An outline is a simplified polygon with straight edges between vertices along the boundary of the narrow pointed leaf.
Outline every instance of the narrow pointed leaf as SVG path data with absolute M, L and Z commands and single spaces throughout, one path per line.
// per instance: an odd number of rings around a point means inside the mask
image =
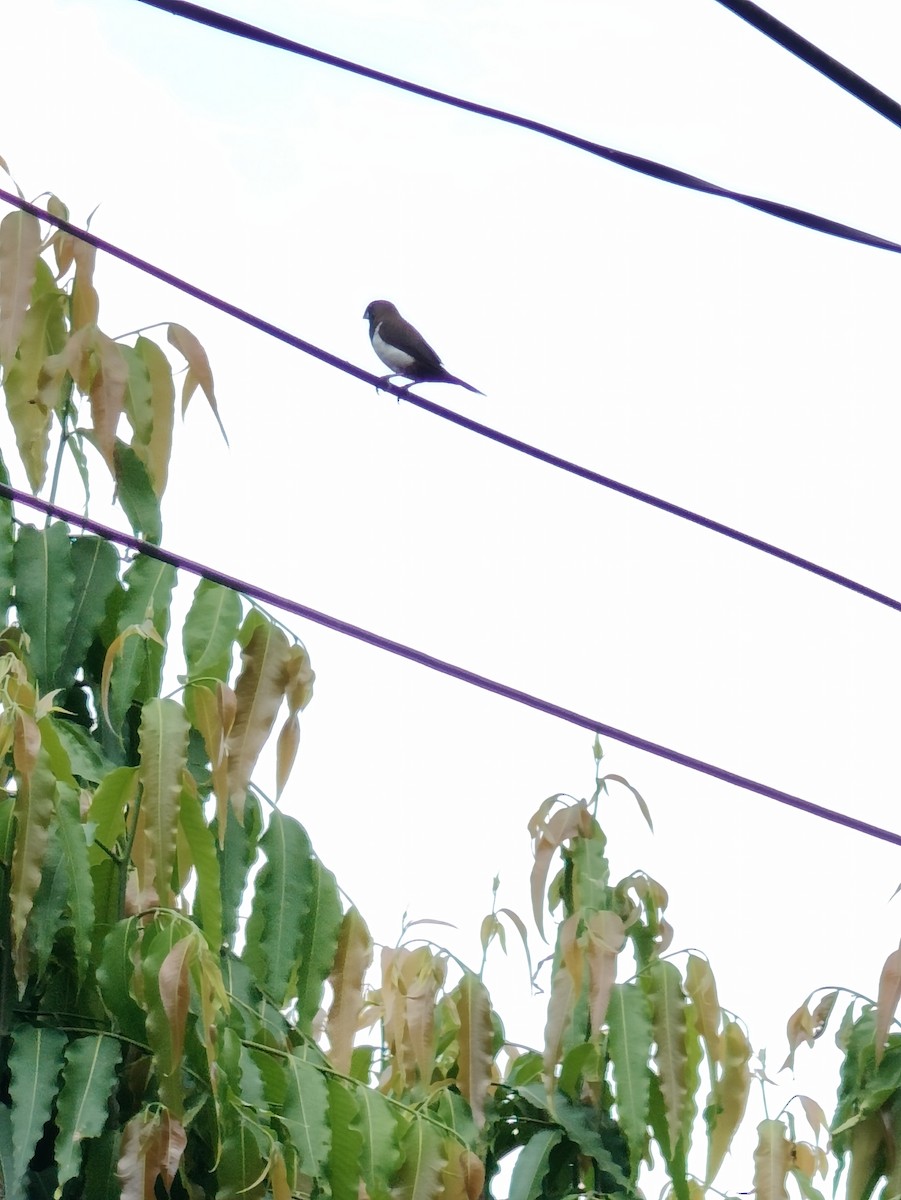
M 631 983 L 614 985 L 607 1017 L 609 1029 L 608 1046 L 612 1069 L 618 1118 L 629 1147 L 632 1178 L 636 1175 L 646 1142 L 650 1096 L 649 1064 L 653 1037 L 649 1004 L 641 988 Z
M 540 1130 L 530 1138 L 518 1157 L 511 1176 L 509 1192 L 509 1200 L 537 1200 L 544 1195 L 544 1182 L 548 1173 L 551 1154 L 562 1139 L 562 1131 L 557 1128 Z
M 685 1000 L 682 990 L 680 972 L 670 961 L 656 961 L 649 972 L 650 994 L 652 1002 L 654 1035 L 657 1045 L 655 1059 L 666 1110 L 666 1116 L 671 1144 L 675 1146 L 683 1127 L 684 1110 L 688 1099 L 686 1080 L 686 1066 L 687 1062 Z
M 754 1189 L 758 1200 L 788 1200 L 786 1180 L 792 1161 L 791 1144 L 787 1137 L 785 1123 L 777 1120 L 765 1120 L 758 1125 L 758 1143 L 754 1153 Z
M 333 998 L 328 1014 L 325 1029 L 329 1044 L 330 1059 L 338 1072 L 345 1074 L 349 1073 L 354 1040 L 358 1025 L 358 1019 L 363 1007 L 363 985 L 366 972 L 372 962 L 372 939 L 365 922 L 356 908 L 352 906 L 343 917 L 330 980 Z
M 182 353 L 189 365 L 183 388 L 182 401 L 182 412 L 185 412 L 194 390 L 199 386 L 204 393 L 211 408 L 227 445 L 228 439 L 219 413 L 214 390 L 213 377 L 206 351 L 194 334 L 181 325 L 170 323 L 168 330 L 168 341 Z
M 454 992 L 453 996 L 460 1022 L 458 1037 L 459 1048 L 457 1085 L 469 1104 L 477 1127 L 481 1128 L 485 1119 L 485 1104 L 491 1080 L 493 1032 L 490 997 L 486 988 L 479 978 L 470 972 L 466 972 Z
M 287 1088 L 281 1116 L 299 1160 L 299 1170 L 315 1180 L 323 1178 L 330 1145 L 330 1131 L 328 1119 L 328 1089 L 322 1071 L 293 1053 L 286 1060 Z
M 242 611 L 242 603 L 238 593 L 217 583 L 202 579 L 198 584 L 184 625 L 182 638 L 189 681 L 199 680 L 207 683 L 211 680 L 227 681 L 231 670 L 233 651 L 238 634 Z
M 18 346 L 35 279 L 41 242 L 39 221 L 35 217 L 19 210 L 6 215 L 0 223 L 0 366 L 7 368 L 12 362 Z
M 182 776 L 187 760 L 188 723 L 183 709 L 174 699 L 150 700 L 142 709 L 139 737 L 141 760 L 139 775 L 142 788 L 141 817 L 144 822 L 153 864 L 152 882 L 162 903 L 167 903 L 174 858 L 180 798 L 182 790 Z
M 112 453 L 112 469 L 117 485 L 117 498 L 128 520 L 134 534 L 152 544 L 159 544 L 162 538 L 162 522 L 159 498 L 154 491 L 147 468 L 135 451 L 119 439 L 114 438 Z
M 174 424 L 174 398 L 175 394 L 171 367 L 164 353 L 152 340 L 141 336 L 136 340 L 135 351 L 145 363 L 150 384 L 151 430 L 145 453 L 145 461 L 156 495 L 161 498 L 166 488 Z
M 95 917 L 93 888 L 87 842 L 77 796 L 60 795 L 56 803 L 56 828 L 67 885 L 67 905 L 70 918 L 75 955 L 79 980 L 83 983 L 88 971 Z
M 312 1025 L 321 1005 L 324 983 L 333 967 L 343 915 L 335 876 L 314 857 L 310 863 L 312 878 L 306 911 L 296 952 L 298 963 L 293 987 L 297 998 L 297 1023 L 302 1032 L 312 1033 Z
M 706 1177 L 708 1183 L 714 1179 L 721 1166 L 735 1133 L 745 1113 L 751 1080 L 748 1064 L 752 1050 L 742 1029 L 735 1021 L 726 1022 L 723 1034 L 723 1067 L 721 1077 L 717 1080 L 705 1114 L 708 1128 L 708 1159 Z
M 115 1038 L 99 1035 L 75 1038 L 66 1048 L 62 1083 L 57 1106 L 56 1121 L 59 1131 L 54 1148 L 58 1170 L 58 1186 L 61 1190 L 67 1182 L 79 1174 L 85 1140 L 101 1135 L 108 1116 L 108 1101 L 117 1081 L 116 1069 L 121 1058 L 121 1047 Z
M 60 648 L 59 665 L 56 676 L 56 685 L 61 686 L 73 677 L 98 632 L 106 613 L 107 604 L 117 586 L 119 560 L 114 546 L 107 540 L 92 536 L 80 536 L 73 539 L 71 546 L 72 582 L 74 603 Z
M 309 911 L 314 880 L 310 843 L 306 833 L 297 821 L 275 809 L 260 843 L 267 859 L 256 879 L 252 909 L 246 931 L 246 943 L 243 958 L 264 989 L 280 1007 L 289 999 L 289 985 L 295 972 L 303 924 Z
M 171 595 L 176 579 L 175 568 L 139 554 L 125 573 L 124 580 L 127 587 L 116 617 L 116 634 L 121 635 L 133 627 L 139 627 L 149 618 L 158 637 L 164 642 L 169 627 Z M 110 688 L 109 719 L 113 730 L 120 730 L 128 708 L 136 701 L 142 701 L 159 695 L 162 677 L 163 647 L 151 638 L 129 637 L 124 642 L 120 656 L 115 662 L 112 672 Z
M 433 1200 L 441 1192 L 441 1172 L 446 1163 L 443 1153 L 442 1137 L 432 1123 L 417 1112 L 404 1138 L 403 1144 L 404 1160 L 392 1191 L 397 1200 Z
M 16 575 L 16 602 L 20 623 L 30 639 L 28 656 L 38 684 L 44 692 L 51 690 L 66 643 L 66 633 L 75 608 L 74 575 L 68 526 L 62 522 L 56 522 L 40 530 L 30 526 L 20 528 L 14 551 L 14 564 Z
M 353 1123 L 361 1135 L 362 1141 L 360 1160 L 362 1178 L 370 1200 L 387 1200 L 390 1195 L 390 1182 L 400 1162 L 401 1154 L 398 1144 L 396 1123 L 387 1100 L 380 1092 L 364 1087 L 356 1089 L 359 1111 Z
M 196 879 L 195 912 L 199 917 L 199 923 L 210 945 L 218 951 L 223 939 L 222 920 L 222 897 L 220 885 L 220 872 L 214 837 L 204 818 L 203 809 L 195 789 L 184 788 L 179 808 L 179 825 L 190 848 Z
M 7 1194 L 15 1193 L 24 1179 L 26 1171 L 50 1114 L 56 1097 L 66 1038 L 62 1032 L 49 1028 L 18 1025 L 13 1031 L 9 1065 L 11 1075 L 10 1094 L 12 1104 L 11 1125 L 13 1152 L 13 1179 L 5 1181 Z
M 362 1148 L 362 1137 L 355 1123 L 359 1107 L 356 1098 L 357 1091 L 335 1078 L 329 1078 L 328 1083 L 329 1118 L 331 1129 L 331 1140 L 327 1164 L 327 1173 L 332 1200 L 358 1200 L 361 1176 L 360 1163 Z
M 28 973 L 28 959 L 25 932 L 28 919 L 41 878 L 41 873 L 48 841 L 50 823 L 53 818 L 56 783 L 46 752 L 41 751 L 37 764 L 30 778 L 21 780 L 15 799 L 16 832 L 10 884 L 11 925 L 15 974 L 21 995 L 24 991 Z
M 248 784 L 259 754 L 272 729 L 285 693 L 285 667 L 290 651 L 289 643 L 280 628 L 253 612 L 244 626 L 249 632 L 242 654 L 242 668 L 236 684 L 237 711 L 227 744 L 229 760 L 229 784 L 232 801 L 240 817 Z

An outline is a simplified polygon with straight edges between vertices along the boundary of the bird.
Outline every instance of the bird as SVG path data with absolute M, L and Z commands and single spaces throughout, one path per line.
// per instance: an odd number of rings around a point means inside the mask
M 411 380 L 402 390 L 421 382 L 439 382 L 455 384 L 479 395 L 485 395 L 480 390 L 450 373 L 444 368 L 438 355 L 415 328 L 402 317 L 393 303 L 386 300 L 375 300 L 368 305 L 364 313 L 364 319 L 368 320 L 371 343 L 376 354 L 392 373 L 384 378 L 385 383 L 396 375 Z

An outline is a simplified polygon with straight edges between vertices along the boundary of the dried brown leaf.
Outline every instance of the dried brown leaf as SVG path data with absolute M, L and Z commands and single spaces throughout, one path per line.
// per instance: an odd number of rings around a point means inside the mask
M 276 801 L 280 798 L 291 772 L 299 746 L 300 736 L 300 725 L 297 716 L 292 714 L 286 720 L 279 734 L 277 741 L 276 766 Z
M 285 664 L 289 651 L 289 644 L 283 632 L 270 621 L 259 618 L 241 655 L 242 665 L 235 689 L 236 707 L 235 718 L 227 739 L 229 791 L 232 804 L 239 819 L 243 818 L 244 800 L 253 769 L 273 726 L 284 696 Z
M 218 410 L 211 367 L 205 350 L 196 336 L 184 327 L 175 323 L 170 323 L 168 327 L 168 341 L 187 359 L 188 367 L 183 387 L 182 400 L 182 414 L 184 414 L 195 390 L 199 386 L 205 395 L 227 444 L 228 438 Z
M 36 764 L 41 746 L 41 735 L 37 724 L 32 715 L 18 708 L 15 714 L 15 727 L 13 747 L 15 767 L 26 779 L 30 778 Z
M 822 1130 L 828 1130 L 828 1121 L 822 1107 L 813 1099 L 805 1095 L 799 1095 L 799 1100 L 816 1140 Z
M 113 340 L 98 330 L 94 339 L 94 347 L 98 357 L 98 367 L 94 374 L 90 388 L 90 402 L 94 432 L 97 446 L 111 472 L 115 475 L 115 444 L 117 427 L 124 408 L 125 396 L 128 380 L 128 367 L 119 347 Z
M 690 953 L 687 964 L 685 986 L 695 1008 L 697 1028 L 705 1044 L 710 1061 L 717 1064 L 722 1060 L 722 1038 L 720 1030 L 722 1015 L 718 999 L 716 984 L 709 961 Z
M 73 239 L 72 253 L 76 266 L 73 286 L 71 310 L 72 314 L 72 328 L 77 331 L 87 326 L 95 326 L 99 313 L 99 297 L 93 285 L 93 278 L 96 256 L 96 248 L 79 239 Z
M 346 1075 L 349 1071 L 355 1034 L 359 1026 L 360 1015 L 364 1007 L 363 988 L 366 973 L 372 962 L 372 939 L 365 922 L 357 909 L 352 907 L 345 913 L 342 923 L 334 963 L 329 979 L 332 989 L 333 997 L 326 1021 L 325 1032 L 329 1042 L 331 1060 L 336 1070 Z
M 877 1064 L 881 1061 L 887 1040 L 889 1027 L 894 1017 L 901 995 L 901 945 L 899 948 L 890 953 L 883 966 L 880 977 L 876 1010 L 875 1041 L 875 1051 Z
M 6 215 L 0 223 L 0 366 L 7 370 L 14 359 L 30 302 L 36 275 L 36 266 L 41 247 L 40 226 L 36 217 L 21 211 L 17 211 Z
M 544 900 L 547 876 L 554 853 L 564 841 L 588 831 L 591 819 L 585 802 L 581 801 L 554 813 L 547 822 L 533 827 L 534 847 L 534 862 L 530 878 L 533 915 L 540 934 L 544 940 L 543 923 Z
M 591 1033 L 599 1032 L 605 1018 L 616 973 L 616 959 L 625 942 L 625 932 L 622 920 L 615 912 L 602 910 L 592 913 L 587 920 L 586 929 L 587 943 L 586 954 L 589 982 L 589 1020 Z

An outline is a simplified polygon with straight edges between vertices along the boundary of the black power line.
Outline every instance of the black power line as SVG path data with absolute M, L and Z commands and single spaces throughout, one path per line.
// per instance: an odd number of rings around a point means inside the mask
M 77 513 L 0 483 L 0 496 L 86 530 L 104 539 L 245 595 L 259 602 L 285 611 L 427 668 L 517 703 L 731 785 L 770 799 L 808 814 L 894 845 L 901 846 L 901 834 L 812 802 L 610 725 L 606 723 L 443 660 L 210 567 L 124 533 Z
M 901 105 L 896 101 L 750 0 L 716 0 L 724 7 L 743 19 L 756 29 L 832 81 L 895 125 L 901 128 Z
M 638 488 L 551 453 L 444 407 L 391 383 L 295 335 L 148 262 L 108 241 L 0 188 L 0 199 L 67 232 L 115 258 L 240 321 L 353 377 L 392 393 L 415 407 L 531 458 L 731 539 L 838 585 L 897 612 L 901 612 L 901 600 L 773 544 Z
M 625 168 L 676 186 L 727 199 L 775 217 L 818 232 L 875 248 L 901 254 L 901 244 L 795 207 L 726 188 L 653 160 L 608 147 L 537 121 L 429 88 L 321 51 L 272 32 L 184 0 L 138 0 L 143 4 L 221 31 L 288 52 L 466 111 L 540 134 L 604 159 Z

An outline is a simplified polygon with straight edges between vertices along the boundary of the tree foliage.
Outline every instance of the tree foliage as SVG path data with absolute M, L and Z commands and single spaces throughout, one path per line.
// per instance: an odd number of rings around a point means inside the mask
M 111 544 L 54 520 L 27 525 L 3 498 L 0 509 L 0 1161 L 4 1197 L 232 1198 L 330 1196 L 335 1200 L 474 1200 L 493 1193 L 500 1164 L 515 1150 L 511 1200 L 559 1200 L 585 1193 L 632 1197 L 652 1155 L 662 1162 L 675 1200 L 694 1200 L 712 1186 L 744 1115 L 753 1073 L 752 1048 L 741 1022 L 721 1007 L 711 966 L 699 953 L 674 954 L 664 886 L 644 873 L 611 878 L 598 811 L 610 785 L 630 785 L 598 770 L 591 800 L 549 797 L 531 819 L 533 918 L 541 935 L 551 912 L 555 925 L 544 1045 L 528 1052 L 510 1045 L 483 978 L 430 943 L 375 948 L 362 914 L 343 903 L 339 886 L 298 821 L 277 806 L 299 748 L 300 716 L 312 696 L 314 677 L 306 648 L 273 618 L 217 583 L 199 580 L 180 633 L 185 669 L 173 694 L 163 695 L 176 571 L 144 554 L 121 556 Z M 116 341 L 100 330 L 93 249 L 19 211 L 0 221 L 0 370 L 19 458 L 32 491 L 56 493 L 62 457 L 71 453 L 86 488 L 98 467 L 113 475 L 119 504 L 137 536 L 157 543 L 175 421 L 174 373 L 165 349 L 143 333 Z M 882 1178 L 886 1197 L 901 1194 L 897 1149 L 901 1116 L 901 1035 L 889 1032 L 901 987 L 898 950 L 887 961 L 878 1002 L 848 1008 L 838 1034 L 846 1056 L 831 1146 L 848 1173 L 850 1200 L 866 1200 Z M 789 1178 L 812 1200 L 824 1150 L 796 1140 L 789 1115 L 761 1123 L 752 1182 L 761 1200 L 785 1196 Z M 218 418 L 212 373 L 201 343 L 184 326 L 169 324 L 166 340 L 188 363 L 182 406 L 199 387 Z M 820 1035 L 833 1009 L 834 993 L 812 1010 L 803 1004 L 789 1024 L 790 1051 Z M 513 928 L 529 953 L 526 926 L 516 912 L 492 908 L 481 929 L 484 952 Z M 277 801 L 268 801 L 252 779 L 269 742 L 276 762 Z M 812 1099 L 800 1104 L 818 1135 L 826 1119 Z M 51 196 L 48 211 L 65 217 L 65 205 Z

